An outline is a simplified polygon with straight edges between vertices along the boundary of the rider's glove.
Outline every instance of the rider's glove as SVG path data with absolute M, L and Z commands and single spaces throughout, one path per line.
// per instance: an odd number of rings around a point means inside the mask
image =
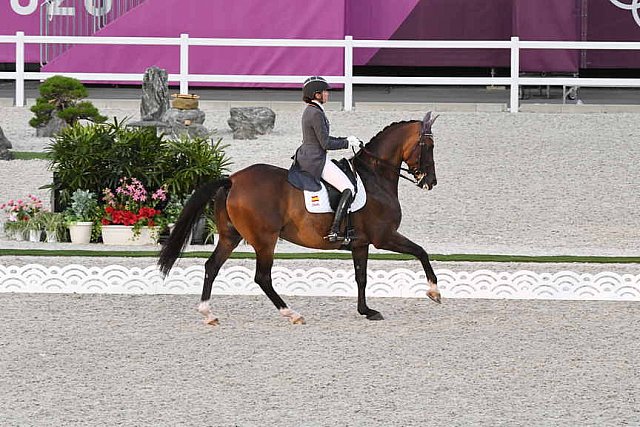
M 361 148 L 362 144 L 362 143 L 357 137 L 353 136 L 348 136 L 347 139 L 349 146 L 348 148 L 352 148 L 356 150 L 358 150 Z

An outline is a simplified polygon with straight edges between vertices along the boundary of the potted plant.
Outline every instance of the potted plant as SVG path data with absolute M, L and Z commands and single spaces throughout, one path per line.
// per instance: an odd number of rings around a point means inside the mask
M 103 192 L 103 200 L 105 204 L 101 221 L 103 243 L 111 245 L 118 244 L 127 244 L 140 245 L 156 243 L 158 236 L 158 222 L 161 218 L 162 211 L 155 207 L 167 201 L 167 193 L 163 187 L 150 194 L 138 179 L 125 177 L 120 179 L 119 186 L 113 191 L 107 188 Z
M 40 225 L 44 229 L 46 236 L 46 241 L 50 243 L 61 241 L 66 228 L 66 223 L 64 215 L 61 213 L 46 211 L 42 211 L 37 214 L 35 218 Z
M 21 199 L 15 200 L 11 199 L 6 203 L 0 204 L 0 209 L 5 211 L 8 220 L 4 226 L 5 233 L 8 237 L 12 237 L 17 240 L 22 241 L 27 239 L 26 233 L 34 229 L 34 239 L 35 239 L 37 222 L 31 220 L 41 210 L 43 205 L 41 199 L 29 193 L 25 202 Z
M 97 216 L 97 212 L 98 204 L 94 194 L 87 190 L 78 190 L 74 191 L 71 197 L 71 205 L 66 209 L 64 214 L 67 225 L 69 229 L 70 238 L 72 243 L 81 244 L 88 244 L 91 239 L 93 223 Z
M 214 216 L 212 211 L 208 211 L 210 212 L 206 212 L 205 221 L 205 232 L 206 234 L 203 243 L 206 244 L 214 244 L 218 239 L 218 232 L 217 227 Z

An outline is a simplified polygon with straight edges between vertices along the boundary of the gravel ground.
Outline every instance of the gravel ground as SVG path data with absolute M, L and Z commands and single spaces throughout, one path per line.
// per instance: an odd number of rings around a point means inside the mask
M 388 320 L 372 323 L 359 318 L 349 298 L 290 298 L 293 307 L 304 313 L 309 324 L 294 328 L 279 316 L 265 297 L 216 297 L 213 307 L 223 322 L 219 328 L 204 328 L 196 317 L 184 315 L 194 310 L 193 298 L 181 296 L 4 295 L 0 295 L 0 369 L 1 394 L 0 417 L 5 425 L 176 425 L 251 426 L 280 425 L 329 426 L 392 425 L 396 426 L 537 425 L 640 425 L 640 382 L 637 365 L 640 337 L 640 305 L 632 303 L 453 300 L 441 307 L 423 300 L 373 299 L 372 303 Z
M 640 194 L 636 183 L 640 170 L 640 143 L 639 114 L 606 114 L 460 113 L 443 113 L 435 125 L 438 186 L 429 193 L 405 182 L 400 183 L 400 197 L 403 208 L 402 232 L 432 252 L 445 253 L 465 252 L 478 253 L 605 255 L 638 255 L 640 251 Z M 272 134 L 250 141 L 233 140 L 227 125 L 228 111 L 206 110 L 208 127 L 218 129 L 218 134 L 229 146 L 227 151 L 234 163 L 233 171 L 261 161 L 287 167 L 299 141 L 299 111 L 290 109 L 277 110 L 276 126 Z M 33 193 L 48 198 L 47 192 L 37 189 L 52 180 L 44 161 L 15 161 L 0 163 L 0 201 Z M 422 111 L 383 111 L 349 112 L 329 111 L 333 135 L 355 134 L 366 141 L 392 121 L 421 118 Z M 41 150 L 48 139 L 32 137 L 33 131 L 25 125 L 31 113 L 26 109 L 0 106 L 1 125 L 16 150 Z M 138 112 L 131 109 L 102 109 L 105 116 L 138 117 Z

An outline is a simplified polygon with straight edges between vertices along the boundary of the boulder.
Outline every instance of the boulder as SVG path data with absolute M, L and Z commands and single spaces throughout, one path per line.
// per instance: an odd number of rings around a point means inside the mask
M 51 137 L 55 136 L 64 128 L 68 126 L 68 125 L 64 120 L 53 114 L 48 122 L 40 126 L 36 127 L 36 136 L 41 137 Z
M 233 132 L 234 139 L 256 139 L 256 135 L 262 135 L 270 133 L 273 129 L 275 122 L 276 115 L 272 110 L 266 107 L 235 107 L 230 109 L 230 116 L 228 123 Z
M 12 148 L 12 144 L 11 143 L 6 137 L 3 132 L 2 128 L 0 126 L 0 149 L 7 149 L 7 150 Z
M 166 70 L 153 66 L 146 70 L 143 78 L 142 89 L 143 93 L 140 108 L 141 117 L 143 121 L 159 121 L 170 106 L 168 80 L 168 75 Z
M 211 133 L 203 124 L 205 120 L 205 114 L 202 110 L 198 109 L 183 110 L 181 109 L 171 108 L 166 111 L 162 117 L 162 121 L 166 123 L 171 129 L 171 133 L 176 136 L 178 136 L 186 134 L 192 137 L 206 137 Z

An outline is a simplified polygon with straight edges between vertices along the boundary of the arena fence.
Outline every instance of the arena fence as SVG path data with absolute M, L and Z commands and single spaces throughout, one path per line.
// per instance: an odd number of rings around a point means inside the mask
M 240 39 L 218 38 L 190 38 L 188 34 L 183 34 L 178 38 L 152 37 L 102 37 L 80 36 L 25 36 L 23 32 L 18 32 L 14 35 L 0 35 L 0 43 L 15 43 L 15 52 L 16 72 L 0 72 L 0 79 L 15 80 L 15 105 L 21 107 L 25 104 L 24 89 L 24 80 L 42 80 L 59 73 L 25 72 L 24 59 L 24 44 L 35 44 L 156 45 L 180 47 L 180 69 L 178 74 L 169 74 L 169 82 L 180 82 L 180 93 L 188 93 L 189 82 L 228 83 L 301 83 L 307 76 L 285 75 L 236 75 L 190 74 L 188 63 L 190 46 L 314 47 L 341 48 L 344 52 L 344 74 L 340 76 L 326 76 L 329 83 L 344 83 L 344 110 L 351 111 L 353 104 L 353 84 L 383 85 L 501 85 L 510 86 L 510 111 L 515 114 L 519 109 L 519 87 L 526 85 L 597 87 L 640 87 L 640 78 L 520 77 L 519 58 L 521 49 L 561 49 L 640 50 L 640 42 L 583 42 L 561 41 L 522 41 L 517 37 L 512 37 L 510 41 L 453 41 L 431 40 L 355 40 L 350 36 L 340 39 L 327 40 L 313 39 Z M 354 48 L 435 49 L 509 49 L 511 58 L 510 77 L 381 77 L 353 75 L 353 52 Z M 143 73 L 61 73 L 67 76 L 86 81 L 126 81 L 142 83 Z
M 444 298 L 520 299 L 640 301 L 640 275 L 603 272 L 595 274 L 564 271 L 553 273 L 538 273 L 530 271 L 500 272 L 481 270 L 471 272 L 437 269 L 438 283 Z M 103 267 L 87 267 L 79 265 L 51 266 L 30 264 L 22 266 L 0 266 L 0 293 L 77 293 L 100 294 L 200 294 L 204 277 L 204 266 L 175 267 L 165 280 L 156 267 L 132 268 L 115 265 Z M 335 270 L 319 267 L 307 269 L 292 269 L 274 266 L 272 274 L 274 288 L 283 295 L 309 296 L 357 296 L 357 288 L 353 270 Z M 369 270 L 368 275 L 367 295 L 374 297 L 425 298 L 428 287 L 424 273 L 402 268 L 389 270 Z M 235 266 L 221 270 L 213 285 L 213 295 L 248 295 L 263 294 L 253 280 L 254 270 L 243 266 Z

